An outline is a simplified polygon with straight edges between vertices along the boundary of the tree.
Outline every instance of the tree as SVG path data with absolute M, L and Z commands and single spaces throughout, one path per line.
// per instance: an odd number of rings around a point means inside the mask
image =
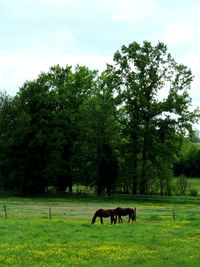
M 200 175 L 199 167 L 200 165 L 200 149 L 198 143 L 194 143 L 190 142 L 188 138 L 184 140 L 184 143 L 181 150 L 178 155 L 178 157 L 175 163 L 174 167 L 174 171 L 176 176 L 184 175 L 188 177 L 199 177 Z
M 191 100 L 188 93 L 193 77 L 191 71 L 185 66 L 181 64 L 177 64 L 170 54 L 168 54 L 166 45 L 160 42 L 155 46 L 146 41 L 141 45 L 135 42 L 126 47 L 122 45 L 121 52 L 117 51 L 114 55 L 114 59 L 115 65 L 109 65 L 107 69 L 107 73 L 111 80 L 112 86 L 116 88 L 118 100 L 120 98 L 120 104 L 124 111 L 124 133 L 129 143 L 129 149 L 127 152 L 132 161 L 133 185 L 133 192 L 136 192 L 139 184 L 140 193 L 144 194 L 148 193 L 149 184 L 155 175 L 155 170 L 161 184 L 163 175 L 166 169 L 170 170 L 183 136 L 192 130 L 192 123 L 194 123 L 199 115 L 199 110 L 189 111 Z M 167 159 L 168 164 L 165 163 L 165 168 L 160 168 Z M 162 97 L 162 92 L 167 92 L 166 97 Z
M 105 188 L 109 196 L 117 178 L 118 172 L 117 146 L 118 126 L 116 122 L 116 109 L 113 96 L 113 91 L 108 87 L 106 75 L 102 74 L 99 78 L 97 83 L 96 90 L 93 95 L 85 101 L 81 107 L 81 112 L 82 116 L 80 122 L 80 130 L 83 134 L 82 136 L 83 140 L 82 145 L 82 155 L 84 155 L 83 164 L 85 167 L 85 175 L 87 178 L 87 183 L 90 185 L 95 185 L 97 188 L 97 194 L 101 195 Z
M 194 129 L 193 132 L 194 132 L 192 136 L 191 137 L 191 142 L 200 143 L 200 131 L 198 129 Z
M 59 66 L 53 66 L 48 73 L 41 73 L 37 79 L 33 81 L 27 81 L 20 89 L 19 93 L 15 96 L 12 110 L 13 114 L 12 132 L 7 132 L 7 137 L 10 136 L 9 150 L 13 152 L 9 155 L 10 161 L 10 177 L 15 177 L 17 188 L 24 192 L 44 192 L 49 186 L 53 186 L 59 191 L 65 191 L 68 186 L 72 192 L 73 176 L 74 156 L 76 152 L 79 135 L 77 123 L 79 119 L 79 107 L 84 100 L 90 93 L 95 83 L 96 71 L 90 71 L 87 67 L 76 66 L 74 73 L 69 65 L 63 68 Z M 1 110 L 3 115 L 2 125 L 6 119 L 4 109 Z M 9 184 L 10 188 L 14 188 L 14 184 Z M 5 133 L 3 131 L 1 138 Z
M 13 154 L 12 147 L 13 141 L 12 134 L 15 129 L 16 121 L 16 112 L 14 106 L 14 102 L 13 98 L 9 96 L 6 92 L 0 92 L 0 187 L 7 189 L 12 186 L 13 186 L 14 182 L 10 174 L 10 172 L 12 164 L 12 156 L 11 158 L 12 152 Z

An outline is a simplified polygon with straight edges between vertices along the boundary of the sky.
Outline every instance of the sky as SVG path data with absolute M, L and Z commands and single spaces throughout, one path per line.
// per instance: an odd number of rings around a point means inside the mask
M 191 85 L 190 95 L 192 99 L 193 108 L 200 105 L 200 0 L 154 0 L 0 0 L 0 91 L 5 91 L 10 95 L 14 96 L 26 80 L 31 80 L 37 78 L 42 71 L 47 72 L 51 66 L 59 64 L 62 66 L 69 65 L 75 66 L 77 64 L 84 65 L 92 69 L 98 69 L 101 73 L 105 68 L 107 63 L 112 63 L 112 59 L 115 52 L 121 49 L 121 45 L 127 45 L 135 41 L 142 44 L 144 40 L 150 41 L 154 46 L 160 41 L 165 43 L 168 47 L 168 51 L 175 59 L 177 63 L 181 63 L 191 68 L 192 72 L 195 77 Z

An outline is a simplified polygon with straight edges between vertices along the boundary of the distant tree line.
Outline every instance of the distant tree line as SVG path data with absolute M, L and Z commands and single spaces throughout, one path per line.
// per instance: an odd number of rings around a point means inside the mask
M 193 142 L 188 141 L 190 140 L 185 139 L 185 141 L 182 146 L 182 148 L 179 154 L 178 155 L 177 159 L 174 164 L 174 172 L 175 176 L 186 175 L 184 176 L 191 177 L 200 177 L 200 142 L 197 143 L 197 141 Z
M 67 187 L 71 192 L 73 184 L 78 184 L 96 187 L 99 196 L 105 191 L 109 194 L 117 187 L 135 193 L 146 194 L 155 192 L 159 189 L 160 194 L 170 194 L 174 172 L 181 173 L 181 169 L 186 167 L 185 159 L 177 160 L 186 136 L 192 133 L 192 124 L 197 121 L 200 114 L 198 110 L 190 111 L 191 99 L 189 95 L 190 85 L 193 79 L 191 70 L 181 64 L 177 64 L 168 52 L 166 45 L 160 42 L 155 46 L 146 41 L 141 45 L 135 42 L 123 47 L 114 54 L 114 63 L 107 66 L 106 70 L 100 74 L 95 70 L 90 70 L 86 67 L 77 65 L 74 69 L 70 66 L 62 67 L 58 65 L 51 67 L 47 73 L 41 73 L 34 81 L 26 81 L 14 98 L 10 96 L 5 92 L 1 92 L 0 97 L 0 187 L 4 189 L 14 189 L 27 193 L 42 193 L 51 188 L 59 192 L 66 191 Z M 199 153 L 197 163 L 200 158 Z

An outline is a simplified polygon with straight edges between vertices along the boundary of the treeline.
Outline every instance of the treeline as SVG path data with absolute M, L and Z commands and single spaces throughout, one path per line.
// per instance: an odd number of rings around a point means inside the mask
M 200 142 L 196 143 L 197 142 L 188 142 L 190 141 L 186 139 L 182 146 L 182 148 L 177 159 L 177 160 L 174 165 L 174 172 L 175 176 L 186 175 L 184 176 L 191 177 L 200 177 Z
M 135 42 L 123 47 L 114 54 L 114 65 L 108 65 L 105 71 L 101 74 L 84 66 L 76 66 L 73 70 L 71 66 L 62 67 L 58 66 L 51 67 L 47 73 L 41 73 L 34 81 L 26 81 L 15 96 L 11 97 L 3 91 L 0 96 L 0 187 L 4 189 L 14 189 L 27 193 L 39 193 L 44 192 L 51 188 L 59 192 L 68 189 L 72 191 L 73 184 L 79 184 L 89 186 L 96 186 L 98 195 L 105 191 L 109 194 L 117 187 L 136 193 L 146 194 L 158 191 L 162 194 L 170 194 L 175 164 L 185 137 L 192 133 L 192 125 L 199 116 L 199 110 L 190 111 L 191 99 L 188 94 L 193 77 L 191 71 L 185 65 L 177 64 L 167 51 L 167 47 L 160 42 L 155 46 L 146 41 L 141 45 Z

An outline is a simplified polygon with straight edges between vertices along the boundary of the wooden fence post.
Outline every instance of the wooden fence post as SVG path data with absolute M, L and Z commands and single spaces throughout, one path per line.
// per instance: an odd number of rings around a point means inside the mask
M 7 214 L 6 205 L 4 203 L 4 209 L 6 220 L 7 218 Z
M 49 218 L 50 220 L 52 216 L 51 211 L 51 207 L 49 205 Z
M 173 219 L 175 223 L 175 212 L 173 208 Z

